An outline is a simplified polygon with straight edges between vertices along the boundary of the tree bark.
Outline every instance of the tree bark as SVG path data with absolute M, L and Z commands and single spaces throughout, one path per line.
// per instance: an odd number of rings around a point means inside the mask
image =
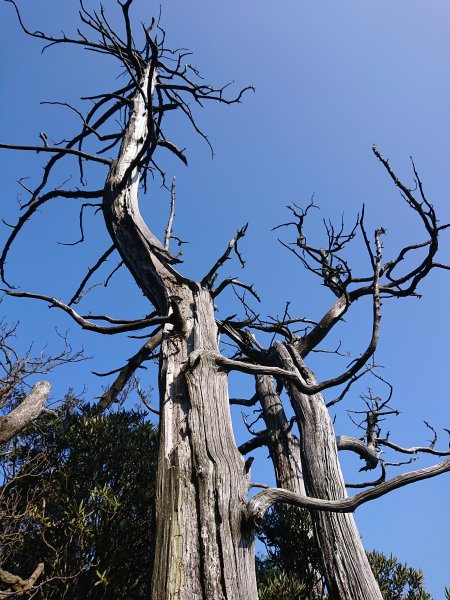
M 4 569 L 0 568 L 0 581 L 11 587 L 4 591 L 0 592 L 0 600 L 6 599 L 14 596 L 18 597 L 28 595 L 33 592 L 33 587 L 44 571 L 44 563 L 39 563 L 29 578 L 25 580 L 18 576 L 12 574 Z
M 35 384 L 30 392 L 17 407 L 4 417 L 0 417 L 0 443 L 4 445 L 41 415 L 44 410 L 46 402 L 50 393 L 50 383 L 46 381 L 42 381 Z
M 301 448 L 300 441 L 292 432 L 280 398 L 274 385 L 272 377 L 265 375 L 258 375 L 255 377 L 256 383 L 256 391 L 263 411 L 262 415 L 267 429 L 267 445 L 274 468 L 277 487 L 285 489 L 306 496 L 301 464 Z M 309 567 L 312 578 L 317 581 L 307 597 L 311 600 L 318 600 L 323 598 L 323 587 L 321 575 Z
M 174 259 L 149 229 L 141 217 L 138 202 L 139 171 L 137 163 L 144 146 L 152 143 L 148 125 L 149 96 L 152 92 L 150 66 L 143 76 L 139 91 L 135 94 L 128 123 L 117 161 L 113 163 L 105 185 L 103 212 L 108 230 L 121 256 L 140 288 L 162 316 L 171 315 L 171 322 L 164 327 L 160 363 L 160 389 L 161 411 L 159 459 L 157 487 L 156 547 L 151 600 L 256 600 L 257 594 L 254 559 L 254 533 L 245 529 L 249 474 L 245 472 L 243 459 L 236 446 L 231 425 L 226 373 L 211 358 L 210 352 L 218 353 L 214 306 L 211 294 L 196 283 L 183 278 L 172 266 Z
M 281 400 L 278 395 L 271 377 L 266 375 L 256 375 L 256 391 L 263 411 L 262 415 L 267 429 L 267 445 L 274 468 L 277 487 L 283 488 L 304 495 L 306 494 L 301 467 L 300 442 L 290 429 L 290 424 L 285 414 Z
M 168 329 L 163 346 L 160 372 L 161 434 L 157 491 L 157 540 L 154 569 L 152 600 L 195 598 L 203 600 L 257 598 L 254 564 L 252 532 L 243 530 L 250 474 L 245 473 L 243 459 L 236 447 L 231 424 L 226 374 L 205 350 L 217 351 L 217 332 L 210 293 L 199 286 L 192 286 L 185 304 L 192 312 L 188 319 L 192 321 L 187 339 L 179 337 Z
M 382 600 L 382 596 L 367 559 L 353 516 L 349 514 L 331 513 L 319 511 L 310 511 L 316 536 L 323 558 L 325 580 L 330 597 L 334 600 Z M 309 396 L 299 391 L 295 384 L 287 383 L 288 393 L 300 426 L 301 436 L 301 453 L 303 477 L 307 495 L 317 498 L 333 500 L 346 498 L 347 494 L 340 466 L 335 435 L 331 419 L 321 393 Z M 301 357 L 292 347 L 288 348 L 279 342 L 275 342 L 275 351 L 281 367 L 297 372 L 310 386 L 316 383 L 313 374 L 305 366 Z

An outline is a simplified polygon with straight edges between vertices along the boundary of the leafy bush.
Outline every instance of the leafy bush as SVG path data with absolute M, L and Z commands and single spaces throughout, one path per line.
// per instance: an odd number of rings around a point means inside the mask
M 422 571 L 413 568 L 399 562 L 397 558 L 392 554 L 388 557 L 381 553 L 374 551 L 368 553 L 368 558 L 372 569 L 380 587 L 384 600 L 432 600 L 432 596 L 424 590 L 424 577 Z
M 57 418 L 49 416 L 35 424 L 32 429 L 9 448 L 2 461 L 6 479 L 2 489 L 2 511 L 0 519 L 0 540 L 3 568 L 26 579 L 39 562 L 44 562 L 45 570 L 36 597 L 45 599 L 100 600 L 116 597 L 127 599 L 148 598 L 152 557 L 153 511 L 157 456 L 157 432 L 142 412 L 132 410 L 106 414 L 100 414 L 88 405 L 67 399 L 64 408 Z

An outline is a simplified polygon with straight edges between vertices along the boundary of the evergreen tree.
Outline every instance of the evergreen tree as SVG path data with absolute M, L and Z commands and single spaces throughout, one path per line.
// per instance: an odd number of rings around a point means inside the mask
M 3 569 L 25 578 L 35 569 L 38 563 L 44 562 L 44 574 L 36 584 L 39 588 L 36 598 L 83 600 L 114 598 L 134 599 L 149 597 L 150 572 L 154 543 L 152 539 L 157 450 L 157 432 L 141 411 L 129 410 L 100 414 L 88 405 L 67 399 L 63 409 L 56 418 L 51 416 L 42 419 L 12 445 L 3 456 L 3 466 L 6 478 L 2 489 L 1 542 Z
M 286 598 L 293 600 L 300 600 L 313 597 L 327 599 L 326 590 L 320 593 L 324 588 L 311 578 L 311 574 L 321 572 L 320 555 L 316 540 L 310 534 L 310 518 L 307 511 L 282 507 L 270 509 L 259 537 L 266 547 L 267 556 L 257 558 L 257 575 L 261 600 L 278 600 Z M 400 562 L 392 554 L 388 557 L 382 553 L 375 551 L 367 552 L 369 562 L 379 586 L 384 600 L 433 600 L 431 595 L 425 590 L 423 573 L 420 569 L 416 569 Z
M 44 563 L 44 572 L 31 591 L 40 599 L 105 600 L 111 598 L 136 599 L 149 597 L 153 554 L 154 510 L 157 452 L 157 430 L 141 411 L 131 410 L 103 413 L 85 403 L 74 400 L 69 394 L 58 414 L 45 416 L 9 444 L 2 456 L 3 484 L 0 490 L 0 546 L 3 569 L 24 578 L 34 571 L 39 563 Z M 267 556 L 258 557 L 256 564 L 260 600 L 298 600 L 308 598 L 327 598 L 322 579 L 317 581 L 317 573 L 323 573 L 318 545 L 311 533 L 311 523 L 308 511 L 283 506 L 269 510 L 259 537 L 266 546 Z M 368 553 L 368 558 L 385 600 L 433 600 L 425 589 L 422 572 L 399 562 L 396 557 L 373 551 Z M 5 583 L 0 589 L 0 598 L 14 599 L 20 595 L 6 595 L 11 588 Z

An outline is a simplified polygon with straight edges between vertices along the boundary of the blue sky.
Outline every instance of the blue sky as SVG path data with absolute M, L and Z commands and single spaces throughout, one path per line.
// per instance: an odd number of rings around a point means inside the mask
M 282 313 L 286 299 L 292 302 L 292 312 L 312 318 L 320 317 L 333 299 L 277 242 L 278 235 L 288 240 L 288 231 L 270 232 L 271 227 L 287 220 L 286 204 L 307 204 L 312 194 L 320 208 L 311 224 L 311 235 L 321 236 L 321 218 L 340 219 L 343 212 L 349 225 L 364 202 L 368 227 L 386 226 L 385 257 L 392 255 L 404 244 L 423 239 L 420 228 L 370 151 L 374 142 L 406 182 L 413 182 L 409 156 L 413 155 L 429 198 L 445 223 L 450 220 L 449 191 L 450 131 L 450 7 L 445 0 L 349 1 L 307 1 L 186 2 L 162 1 L 162 21 L 169 46 L 190 48 L 195 54 L 188 60 L 199 68 L 208 82 L 219 84 L 234 80 L 234 90 L 251 83 L 257 88 L 238 106 L 227 107 L 210 104 L 197 113 L 198 122 L 214 144 L 214 160 L 204 142 L 177 117 L 168 127 L 174 142 L 187 149 L 189 169 L 168 157 L 160 158 L 168 176 L 177 176 L 176 233 L 186 240 L 182 273 L 193 278 L 203 277 L 239 226 L 250 221 L 248 235 L 240 246 L 248 262 L 244 273 L 236 261 L 223 272 L 254 283 L 263 300 L 260 313 Z M 422 298 L 385 302 L 377 361 L 385 366 L 383 373 L 395 386 L 394 404 L 403 413 L 389 425 L 392 437 L 406 445 L 424 444 L 429 437 L 423 419 L 441 428 L 449 425 L 447 379 L 449 356 L 448 272 L 434 272 L 421 287 Z M 112 89 L 118 72 L 111 60 L 77 50 L 56 47 L 40 55 L 40 44 L 20 33 L 11 5 L 1 3 L 1 138 L 3 142 L 36 144 L 40 130 L 56 140 L 74 133 L 78 121 L 63 109 L 39 105 L 41 100 L 62 100 L 79 104 L 78 97 Z M 400 559 L 424 570 L 428 587 L 436 598 L 442 598 L 448 570 L 448 524 L 449 478 L 444 476 L 403 489 L 359 509 L 356 518 L 366 547 L 395 553 Z M 7 277 L 22 288 L 68 299 L 86 270 L 109 245 L 100 216 L 87 222 L 88 241 L 84 247 L 67 248 L 55 242 L 77 240 L 77 202 L 56 199 L 24 229 L 7 263 Z M 47 343 L 50 350 L 58 345 L 55 327 L 68 332 L 75 348 L 82 345 L 93 360 L 55 372 L 51 378 L 56 399 L 70 386 L 80 390 L 86 385 L 88 398 L 97 395 L 105 382 L 92 376 L 90 371 L 117 368 L 137 347 L 137 341 L 123 337 L 111 339 L 79 331 L 66 317 L 36 302 L 5 299 L 1 307 L 8 321 L 21 320 L 17 345 L 24 349 L 33 341 L 37 351 Z M 127 274 L 119 273 L 110 289 L 95 289 L 79 308 L 127 317 L 144 315 L 149 308 Z M 2 215 L 10 222 L 17 220 L 17 196 L 26 199 L 15 180 L 27 175 L 35 182 L 43 163 L 35 154 L 21 155 L 1 151 Z M 54 32 L 75 30 L 76 1 L 35 0 L 21 3 L 25 16 L 34 28 Z M 326 347 L 341 339 L 343 348 L 357 355 L 370 337 L 370 305 L 360 302 Z M 142 209 L 152 229 L 161 236 L 167 216 L 169 196 L 156 181 Z M 336 433 L 355 434 L 345 410 L 359 407 L 358 395 L 374 382 L 366 381 L 354 390 L 336 416 Z M 345 363 L 322 354 L 312 357 L 312 365 L 320 379 L 334 375 Z M 231 376 L 231 394 L 242 396 L 253 394 L 250 378 Z M 159 6 L 136 0 L 134 15 L 137 23 L 158 13 Z M 257 481 L 269 480 L 270 466 L 262 454 L 254 464 L 253 477 Z M 350 259 L 362 271 L 367 265 L 361 246 L 356 245 Z M 76 186 L 76 162 L 69 160 L 55 181 L 62 182 L 71 172 Z M 91 171 L 92 187 L 101 187 L 105 171 L 100 167 Z M 223 314 L 237 312 L 231 295 L 220 301 Z M 354 481 L 356 461 L 343 460 L 347 478 Z M 118 13 L 112 0 L 106 7 L 115 23 Z M 246 439 L 236 413 L 237 439 Z M 442 258 L 448 262 L 449 244 L 444 242 Z M 156 386 L 154 373 L 148 373 L 146 384 Z M 440 446 L 448 444 L 443 432 Z M 423 459 L 412 467 L 429 464 Z M 0 229 L 2 241 L 8 228 Z

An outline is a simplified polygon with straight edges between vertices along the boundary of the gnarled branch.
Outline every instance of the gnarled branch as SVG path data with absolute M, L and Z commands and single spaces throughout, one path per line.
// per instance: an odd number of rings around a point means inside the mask
M 256 525 L 261 523 L 267 510 L 274 504 L 280 502 L 312 510 L 346 513 L 353 512 L 361 505 L 367 502 L 380 497 L 390 492 L 415 482 L 434 477 L 443 473 L 450 471 L 450 457 L 436 465 L 402 474 L 372 488 L 359 493 L 351 497 L 340 500 L 326 500 L 303 496 L 280 488 L 270 488 L 257 493 L 248 504 L 248 517 Z
M 108 334 L 109 335 L 143 329 L 150 326 L 162 324 L 170 321 L 170 317 L 166 317 L 146 318 L 125 323 L 112 327 L 97 325 L 91 322 L 86 318 L 80 315 L 72 308 L 58 299 L 48 296 L 39 294 L 1 289 L 0 290 L 10 296 L 35 299 L 47 302 L 52 306 L 59 308 L 65 312 L 84 329 L 98 333 Z

